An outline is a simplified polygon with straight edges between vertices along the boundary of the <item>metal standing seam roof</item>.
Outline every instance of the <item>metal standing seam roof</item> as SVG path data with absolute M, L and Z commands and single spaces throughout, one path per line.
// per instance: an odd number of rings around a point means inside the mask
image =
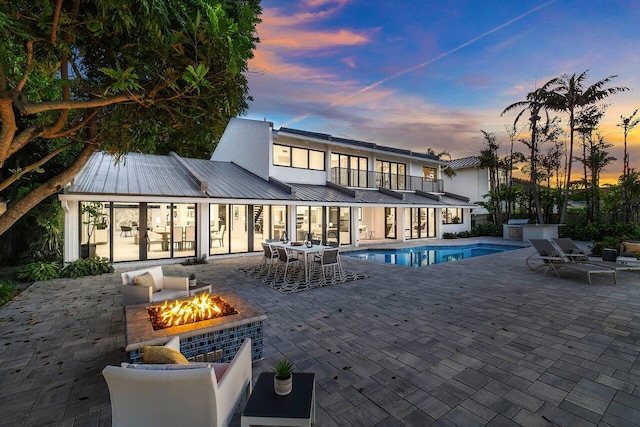
M 275 185 L 255 175 L 243 168 L 233 163 L 198 159 L 188 159 L 182 158 L 186 166 L 197 176 L 207 182 L 207 188 L 206 192 L 209 197 L 216 198 L 224 198 L 270 200 L 296 200 L 293 196 Z
M 472 167 L 480 167 L 481 163 L 479 158 L 475 156 L 468 157 L 462 158 L 452 160 L 448 162 L 449 166 L 453 169 L 458 169 Z
M 293 191 L 289 193 L 279 186 L 261 178 L 233 163 L 207 160 L 182 158 L 174 154 L 167 156 L 130 153 L 120 162 L 114 164 L 114 157 L 103 153 L 95 153 L 75 179 L 73 184 L 66 189 L 66 193 L 145 196 L 161 196 L 261 200 L 274 200 L 294 202 L 366 204 L 401 205 L 446 205 L 474 207 L 473 204 L 441 195 L 440 201 L 409 192 L 403 192 L 403 198 L 397 198 L 377 190 L 350 189 L 355 196 L 350 195 L 328 185 L 319 185 L 286 183 Z M 203 181 L 207 186 L 200 186 Z
M 298 184 L 286 183 L 294 189 L 294 194 L 297 201 L 337 203 L 358 203 L 358 200 L 336 189 L 323 185 Z
M 410 150 L 386 146 L 380 145 L 374 143 L 344 138 L 336 137 L 329 134 L 313 132 L 289 128 L 281 127 L 277 132 L 283 132 L 330 142 L 335 142 L 348 145 L 375 150 L 416 157 L 441 163 L 445 163 L 436 156 L 424 153 L 418 153 Z
M 96 194 L 136 195 L 202 197 L 199 184 L 181 165 L 169 156 L 129 153 L 118 162 L 114 164 L 114 156 L 99 152 L 93 155 L 74 180 L 73 184 L 66 188 L 66 193 Z

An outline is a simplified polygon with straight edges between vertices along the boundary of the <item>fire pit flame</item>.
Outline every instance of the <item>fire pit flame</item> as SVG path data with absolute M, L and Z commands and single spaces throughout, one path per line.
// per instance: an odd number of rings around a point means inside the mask
M 154 330 L 207 320 L 237 313 L 234 308 L 228 304 L 218 296 L 212 296 L 206 292 L 198 295 L 188 300 L 178 300 L 171 302 L 166 301 L 162 306 L 149 308 L 148 311 L 153 324 Z

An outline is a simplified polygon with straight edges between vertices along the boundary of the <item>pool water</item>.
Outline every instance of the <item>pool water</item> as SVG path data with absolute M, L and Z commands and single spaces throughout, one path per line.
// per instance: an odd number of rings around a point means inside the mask
M 345 251 L 340 255 L 376 262 L 393 264 L 414 267 L 420 267 L 439 263 L 448 262 L 507 251 L 520 248 L 518 246 L 502 245 L 477 243 L 479 244 L 438 246 L 425 246 L 395 249 L 376 249 L 352 251 Z

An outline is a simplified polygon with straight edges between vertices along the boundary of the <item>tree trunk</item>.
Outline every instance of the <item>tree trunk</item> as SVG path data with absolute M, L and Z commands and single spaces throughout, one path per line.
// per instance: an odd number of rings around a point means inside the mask
M 563 201 L 559 219 L 559 223 L 564 223 L 565 221 L 567 206 L 569 198 L 569 190 L 571 181 L 572 163 L 573 159 L 574 137 L 574 112 L 571 108 L 570 117 L 570 147 L 568 161 L 566 181 L 564 191 L 564 199 Z

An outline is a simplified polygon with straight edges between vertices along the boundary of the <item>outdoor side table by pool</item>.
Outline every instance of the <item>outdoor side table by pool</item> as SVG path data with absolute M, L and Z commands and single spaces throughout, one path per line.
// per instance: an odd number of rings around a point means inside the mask
M 293 373 L 293 387 L 291 393 L 285 396 L 280 396 L 275 393 L 273 381 L 274 373 L 270 372 L 263 372 L 259 376 L 251 395 L 242 413 L 241 420 L 241 427 L 247 427 L 254 425 L 285 426 L 293 426 L 308 427 L 315 422 L 315 373 Z

